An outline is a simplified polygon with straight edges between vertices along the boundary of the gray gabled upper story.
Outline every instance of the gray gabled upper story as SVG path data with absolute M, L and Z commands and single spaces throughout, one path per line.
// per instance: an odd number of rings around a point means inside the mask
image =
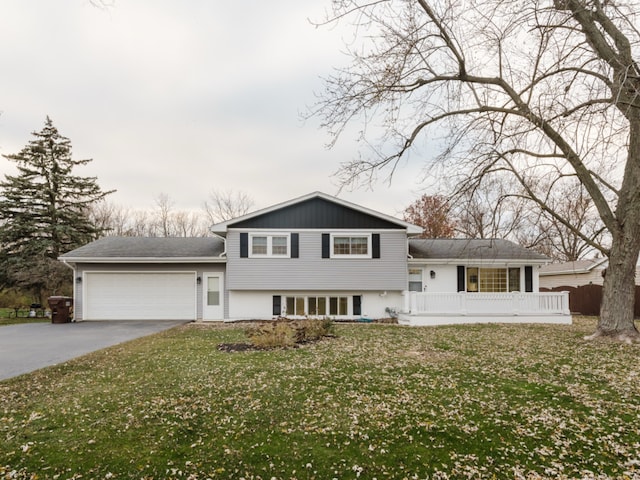
M 406 289 L 407 267 L 407 236 L 421 233 L 422 228 L 398 219 L 319 192 L 315 192 L 214 226 L 211 231 L 227 239 L 227 287 L 231 290 L 400 290 Z

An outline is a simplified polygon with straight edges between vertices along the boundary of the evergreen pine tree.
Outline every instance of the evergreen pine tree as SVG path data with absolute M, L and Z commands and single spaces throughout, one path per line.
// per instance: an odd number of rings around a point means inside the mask
M 17 163 L 18 174 L 5 176 L 5 180 L 0 183 L 0 285 L 28 290 L 34 294 L 34 299 L 41 302 L 44 292 L 54 293 L 68 292 L 71 281 L 68 269 L 57 260 L 58 256 L 96 238 L 102 232 L 90 221 L 89 208 L 93 203 L 102 199 L 112 191 L 103 192 L 98 185 L 95 177 L 81 177 L 73 173 L 74 167 L 88 164 L 91 160 L 71 160 L 71 140 L 60 135 L 48 116 L 43 131 L 33 133 L 34 138 L 17 154 L 3 156 L 9 160 Z

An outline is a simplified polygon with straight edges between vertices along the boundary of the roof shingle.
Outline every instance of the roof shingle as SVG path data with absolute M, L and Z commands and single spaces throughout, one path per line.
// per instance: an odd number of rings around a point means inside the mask
M 547 257 L 509 241 L 500 239 L 409 239 L 409 254 L 415 259 L 460 259 L 505 260 L 523 260 L 541 262 L 550 261 Z
M 66 253 L 60 257 L 64 259 L 103 258 L 182 258 L 219 257 L 224 251 L 224 241 L 217 237 L 192 237 L 188 238 L 158 237 L 105 237 Z

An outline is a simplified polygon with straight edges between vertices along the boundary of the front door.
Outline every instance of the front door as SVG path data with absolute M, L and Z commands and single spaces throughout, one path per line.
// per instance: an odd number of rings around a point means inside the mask
M 203 297 L 204 302 L 203 311 L 203 320 L 220 320 L 224 319 L 224 274 L 220 272 L 215 273 L 203 273 Z
M 424 291 L 423 276 L 423 269 L 416 267 L 410 267 L 408 271 L 408 285 L 409 291 L 422 292 Z

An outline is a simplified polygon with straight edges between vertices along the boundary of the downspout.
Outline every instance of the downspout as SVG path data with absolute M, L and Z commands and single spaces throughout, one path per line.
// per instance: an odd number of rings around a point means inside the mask
M 74 323 L 76 321 L 75 316 L 75 306 L 77 298 L 77 294 L 76 287 L 77 289 L 76 274 L 76 268 L 74 263 L 72 267 L 72 265 L 68 263 L 65 259 L 59 258 L 57 259 L 60 261 L 66 266 L 72 270 L 73 274 L 72 280 L 73 288 L 73 300 L 74 304 L 73 313 L 73 319 Z
M 74 295 L 75 298 L 75 286 L 76 282 L 75 281 L 76 272 L 75 263 L 74 266 L 71 266 L 65 259 L 59 258 L 58 260 L 62 262 L 62 263 L 73 271 L 73 275 Z
M 223 251 L 219 256 L 219 258 L 226 257 L 227 253 L 226 247 L 227 249 L 226 237 L 224 237 L 218 234 L 214 233 L 213 233 L 215 236 L 223 240 L 223 244 L 224 246 Z
M 406 251 L 408 259 L 412 259 L 414 258 L 409 252 L 409 239 L 407 234 Z

